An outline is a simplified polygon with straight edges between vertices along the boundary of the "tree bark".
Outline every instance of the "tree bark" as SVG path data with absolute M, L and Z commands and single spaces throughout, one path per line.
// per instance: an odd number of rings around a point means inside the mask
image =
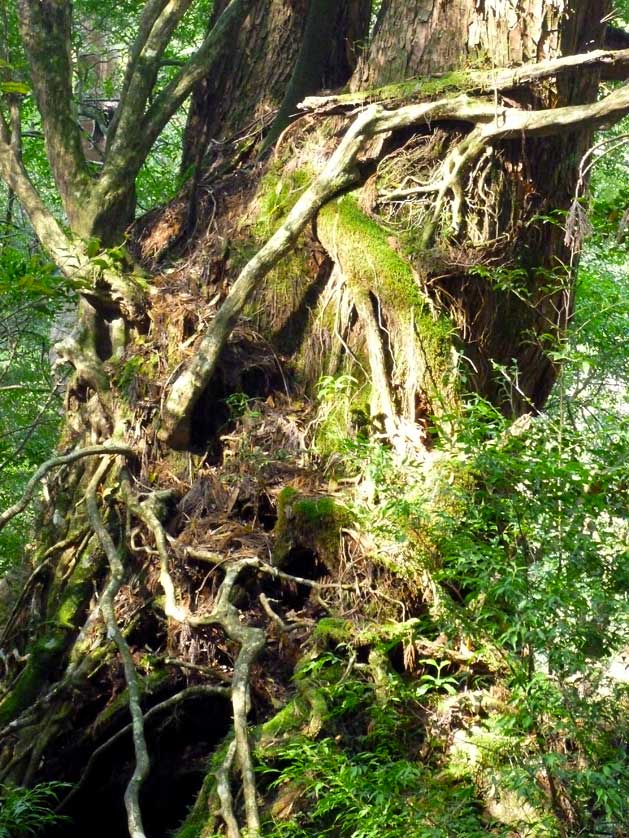
M 573 199 L 578 176 L 576 163 L 591 144 L 591 128 L 566 132 L 555 138 L 498 144 L 494 150 L 508 176 L 501 182 L 498 167 L 488 182 L 494 207 L 511 207 L 520 220 L 503 212 L 493 234 L 496 241 L 505 233 L 511 240 L 510 256 L 502 255 L 502 267 L 523 268 L 529 272 L 526 303 L 515 294 L 497 290 L 477 277 L 451 268 L 447 277 L 432 284 L 434 297 L 456 322 L 471 366 L 472 387 L 511 414 L 542 408 L 555 381 L 556 369 L 543 347 L 543 333 L 558 339 L 564 332 L 572 310 L 571 269 L 576 266 L 576 257 L 564 243 L 563 231 L 555 224 L 529 224 L 533 217 L 568 211 Z M 480 2 L 426 0 L 418 3 L 384 0 L 369 49 L 363 55 L 351 81 L 351 90 L 359 91 L 430 74 L 455 73 L 479 66 L 489 69 L 551 59 L 597 48 L 603 44 L 609 2 L 602 0 L 592 3 L 545 2 Z M 599 75 L 577 72 L 559 76 L 554 84 L 533 85 L 522 100 L 522 93 L 514 94 L 524 107 L 555 107 L 594 101 Z M 571 266 L 554 294 L 540 291 L 560 265 Z M 508 366 L 519 383 L 506 396 L 504 373 Z M 474 192 L 475 185 L 468 181 L 468 189 Z
M 299 56 L 312 0 L 254 0 L 251 12 L 239 35 L 234 49 L 206 80 L 200 83 L 193 93 L 184 140 L 182 167 L 184 171 L 199 163 L 208 148 L 210 141 L 220 141 L 237 135 L 260 120 L 268 120 L 282 102 Z M 345 84 L 350 77 L 358 57 L 360 46 L 368 31 L 370 3 L 365 0 L 341 0 L 323 17 L 317 16 L 318 23 L 329 28 L 329 37 L 316 43 L 321 55 L 317 56 L 316 69 L 307 67 L 312 74 L 302 95 L 315 89 L 335 88 Z M 219 14 L 225 4 L 222 0 L 214 6 L 213 19 Z M 272 56 L 281 56 L 281 60 L 274 60 Z

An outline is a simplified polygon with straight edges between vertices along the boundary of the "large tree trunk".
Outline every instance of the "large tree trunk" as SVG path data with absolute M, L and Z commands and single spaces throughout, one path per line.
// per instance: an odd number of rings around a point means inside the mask
M 221 65 L 213 69 L 210 77 L 200 83 L 193 93 L 184 140 L 182 167 L 185 172 L 192 165 L 198 164 L 208 149 L 210 141 L 221 141 L 268 123 L 282 102 L 302 47 L 303 36 L 311 7 L 317 20 L 330 29 L 316 43 L 323 48 L 310 69 L 312 76 L 302 96 L 327 88 L 337 89 L 348 81 L 357 62 L 359 46 L 368 34 L 370 3 L 365 0 L 345 0 L 335 3 L 332 11 L 308 0 L 254 0 L 250 14 L 240 32 L 234 50 L 227 55 Z M 226 3 L 222 0 L 214 6 L 213 18 L 217 18 Z
M 437 269 L 443 278 L 431 283 L 431 292 L 456 323 L 472 366 L 472 387 L 508 412 L 518 414 L 544 406 L 557 374 L 546 350 L 564 333 L 572 308 L 571 271 L 576 265 L 575 255 L 565 243 L 562 225 L 531 223 L 534 218 L 569 211 L 579 175 L 577 164 L 591 143 L 592 132 L 588 129 L 549 139 L 499 143 L 488 149 L 488 164 L 462 177 L 462 186 L 468 197 L 467 227 L 454 243 L 454 250 Z M 431 74 L 455 73 L 470 67 L 509 67 L 594 49 L 602 45 L 610 4 L 605 0 L 592 3 L 506 1 L 473 3 L 436 0 L 414 3 L 384 0 L 371 44 L 361 59 L 350 85 L 356 92 Z M 598 88 L 598 76 L 576 72 L 551 83 L 545 82 L 515 96 L 525 108 L 531 104 L 555 107 L 595 100 Z M 509 291 L 508 268 L 526 271 L 524 285 Z M 518 387 L 505 388 L 503 373 L 494 370 L 509 368 Z M 482 184 L 484 212 L 471 206 Z M 502 282 L 490 282 L 494 265 L 503 273 Z M 456 262 L 473 269 L 473 274 L 456 268 Z M 505 250 L 500 247 L 501 238 L 509 244 Z
M 324 724 L 320 702 L 332 699 L 305 665 L 296 683 L 290 682 L 296 666 L 359 637 L 340 685 L 354 669 L 367 673 L 381 702 L 404 642 L 376 625 L 419 617 L 431 624 L 420 654 L 447 647 L 449 660 L 466 666 L 464 628 L 448 639 L 440 622 L 452 600 L 423 567 L 400 568 L 376 553 L 338 494 L 356 475 L 336 478 L 338 436 L 389 445 L 396 457 L 429 462 L 471 390 L 515 416 L 542 407 L 555 379 L 552 355 L 571 315 L 574 256 L 552 214 L 569 210 L 591 128 L 503 131 L 498 118 L 596 100 L 597 69 L 580 69 L 525 86 L 517 82 L 492 90 L 493 69 L 567 55 L 600 44 L 608 0 L 577 4 L 552 0 L 509 2 L 384 0 L 371 43 L 359 60 L 358 48 L 367 31 L 369 3 L 356 1 L 256 0 L 235 44 L 193 94 L 184 144 L 184 169 L 193 165 L 200 196 L 195 229 L 181 262 L 162 261 L 185 196 L 141 224 L 135 246 L 157 270 L 140 314 L 83 302 L 78 333 L 61 348 L 74 373 L 68 392 L 63 450 L 115 443 L 123 448 L 95 450 L 49 477 L 27 584 L 3 633 L 2 648 L 11 650 L 0 707 L 0 778 L 27 783 L 58 778 L 78 785 L 62 809 L 74 818 L 61 835 L 125 835 L 124 786 L 148 750 L 153 765 L 140 800 L 147 834 L 154 838 L 175 830 L 196 798 L 181 836 L 238 835 L 244 823 L 251 838 L 260 834 L 259 820 L 299 807 L 299 786 L 275 791 L 263 777 L 256 796 L 251 738 L 262 751 L 286 737 L 317 738 Z M 283 130 L 297 98 L 349 83 L 350 94 L 309 104 L 304 119 Z M 446 519 L 455 474 L 437 465 L 430 501 Z M 270 162 L 261 140 L 283 102 L 279 143 Z M 174 391 L 187 403 L 169 429 L 167 424 Z M 432 101 L 436 108 L 411 119 L 404 107 Z M 423 707 L 411 723 L 427 728 L 411 745 L 431 736 Z M 138 822 L 132 794 L 127 790 L 127 823 Z M 493 663 L 481 660 L 482 677 L 497 678 Z M 319 382 L 321 409 L 316 415 L 310 403 Z M 483 84 L 471 82 L 473 69 L 487 70 Z M 307 17 L 312 9 L 328 8 L 328 19 Z M 329 459 L 307 457 L 309 444 Z M 378 494 L 370 476 L 361 491 Z M 379 647 L 365 628 L 375 622 Z M 216 141 L 222 154 L 207 156 Z

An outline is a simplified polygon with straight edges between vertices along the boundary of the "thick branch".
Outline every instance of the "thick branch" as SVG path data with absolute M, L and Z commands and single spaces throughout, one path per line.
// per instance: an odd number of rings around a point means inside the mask
M 194 0 L 157 0 L 146 5 L 141 16 L 138 34 L 131 49 L 126 69 L 120 101 L 108 135 L 108 150 L 116 147 L 115 137 L 118 131 L 126 138 L 131 131 L 137 131 L 138 122 L 142 119 L 148 100 L 156 81 L 160 66 L 161 59 L 176 27 Z
M 52 257 L 57 264 L 69 260 L 74 249 L 70 240 L 63 231 L 61 227 L 41 199 L 30 180 L 21 160 L 17 155 L 3 123 L 0 127 L 0 176 L 7 186 L 15 195 L 21 204 L 31 223 L 37 237 L 44 248 Z M 62 263 L 58 266 L 63 270 Z
M 52 470 L 72 463 L 84 457 L 117 454 L 129 457 L 134 456 L 134 450 L 125 445 L 107 444 L 80 449 L 65 455 L 52 458 L 42 464 L 28 482 L 22 498 L 0 515 L 0 530 L 13 518 L 25 510 L 31 500 L 40 481 Z
M 47 155 L 71 225 L 80 214 L 84 194 L 91 184 L 86 161 L 82 150 L 80 132 L 73 105 L 71 43 L 71 26 L 72 18 L 71 3 L 62 1 L 42 3 L 38 0 L 19 0 L 21 38 L 29 60 L 30 72 L 38 107 L 44 124 Z
M 145 838 L 139 801 L 139 793 L 144 780 L 149 772 L 150 764 L 144 732 L 144 719 L 141 707 L 141 691 L 138 677 L 129 647 L 117 623 L 114 601 L 124 579 L 124 568 L 119 552 L 103 522 L 98 506 L 96 492 L 111 463 L 110 459 L 106 457 L 96 471 L 86 490 L 86 509 L 93 530 L 110 564 L 110 579 L 100 598 L 100 607 L 107 629 L 107 635 L 115 641 L 122 662 L 129 696 L 129 706 L 132 722 L 135 757 L 135 766 L 124 795 L 130 838 Z
M 94 300 L 97 305 L 101 303 L 108 308 L 120 308 L 133 320 L 143 311 L 146 296 L 145 283 L 142 278 L 131 272 L 126 272 L 126 266 L 115 263 L 107 254 L 100 254 L 96 263 L 90 258 L 82 241 L 68 236 L 44 203 L 30 180 L 22 162 L 14 151 L 5 125 L 0 120 L 0 176 L 19 201 L 28 216 L 38 240 L 63 274 L 80 286 L 82 293 Z
M 147 112 L 138 111 L 140 96 L 133 100 L 129 94 L 128 104 L 122 106 L 124 115 L 120 117 L 120 123 L 108 150 L 107 159 L 97 186 L 97 197 L 122 190 L 128 182 L 134 180 L 141 166 L 164 127 L 189 95 L 195 84 L 203 78 L 225 50 L 231 49 L 236 31 L 248 13 L 252 0 L 233 0 L 208 34 L 197 52 L 189 59 L 176 76 L 156 97 Z M 136 73 L 141 70 L 140 64 L 136 61 Z
M 534 82 L 553 77 L 580 68 L 603 70 L 605 75 L 612 73 L 614 78 L 622 79 L 629 77 L 629 49 L 599 50 L 524 65 L 513 69 L 507 68 L 484 71 L 469 70 L 456 75 L 451 82 L 452 89 L 470 94 L 479 93 L 498 92 L 529 85 Z M 425 79 L 409 80 L 400 85 L 391 85 L 369 91 L 346 94 L 306 97 L 299 107 L 303 110 L 317 110 L 348 109 L 370 102 L 388 102 L 390 108 L 396 100 L 425 96 L 431 84 L 439 83 L 440 76 Z M 445 90 L 452 76 L 442 76 Z

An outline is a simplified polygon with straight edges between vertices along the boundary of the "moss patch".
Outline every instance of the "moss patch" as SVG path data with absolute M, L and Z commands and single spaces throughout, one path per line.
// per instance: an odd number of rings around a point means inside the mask
M 398 100 L 420 100 L 431 99 L 443 94 L 467 90 L 477 86 L 478 81 L 470 72 L 463 70 L 457 70 L 442 75 L 432 76 L 425 78 L 413 78 L 369 90 L 352 93 L 342 94 L 336 98 L 342 104 L 361 103 L 374 101 L 379 102 Z
M 254 200 L 256 209 L 252 230 L 255 239 L 264 242 L 271 236 L 280 225 L 298 200 L 310 184 L 313 178 L 313 173 L 305 168 L 293 168 L 282 159 L 272 164 L 261 180 Z
M 416 281 L 410 263 L 390 244 L 391 234 L 360 209 L 354 196 L 347 195 L 323 207 L 318 216 L 317 229 L 319 237 L 330 254 L 337 257 L 350 284 L 357 291 L 372 291 L 377 294 L 383 306 L 398 311 L 408 312 L 412 306 L 421 307 L 425 305 L 425 300 Z
M 342 528 L 349 525 L 351 521 L 349 510 L 328 496 L 306 496 L 291 487 L 286 487 L 278 497 L 278 518 L 275 528 L 275 545 L 273 553 L 273 560 L 276 565 L 281 565 L 293 548 L 300 548 L 311 550 L 330 568 L 336 568 Z
M 312 637 L 313 641 L 318 648 L 325 648 L 331 644 L 336 644 L 347 643 L 352 639 L 353 633 L 353 628 L 351 623 L 345 619 L 332 617 L 327 617 L 319 620 L 314 630 Z
M 15 718 L 30 705 L 41 692 L 43 684 L 52 680 L 57 666 L 66 646 L 68 638 L 68 632 L 58 630 L 36 641 L 30 648 L 28 662 L 11 690 L 0 702 L 0 727 L 3 727 Z

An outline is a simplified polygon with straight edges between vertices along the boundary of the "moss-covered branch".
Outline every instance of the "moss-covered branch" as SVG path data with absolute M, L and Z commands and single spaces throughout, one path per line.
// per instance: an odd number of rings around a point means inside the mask
M 416 98 L 434 97 L 448 92 L 485 93 L 494 93 L 522 87 L 578 69 L 586 69 L 614 73 L 614 78 L 627 78 L 629 74 L 629 49 L 599 50 L 528 64 L 514 68 L 498 68 L 490 71 L 476 70 L 462 70 L 426 78 L 416 78 L 366 91 L 306 97 L 299 107 L 303 110 L 341 110 L 372 102 L 387 102 L 391 107 L 395 102 Z

